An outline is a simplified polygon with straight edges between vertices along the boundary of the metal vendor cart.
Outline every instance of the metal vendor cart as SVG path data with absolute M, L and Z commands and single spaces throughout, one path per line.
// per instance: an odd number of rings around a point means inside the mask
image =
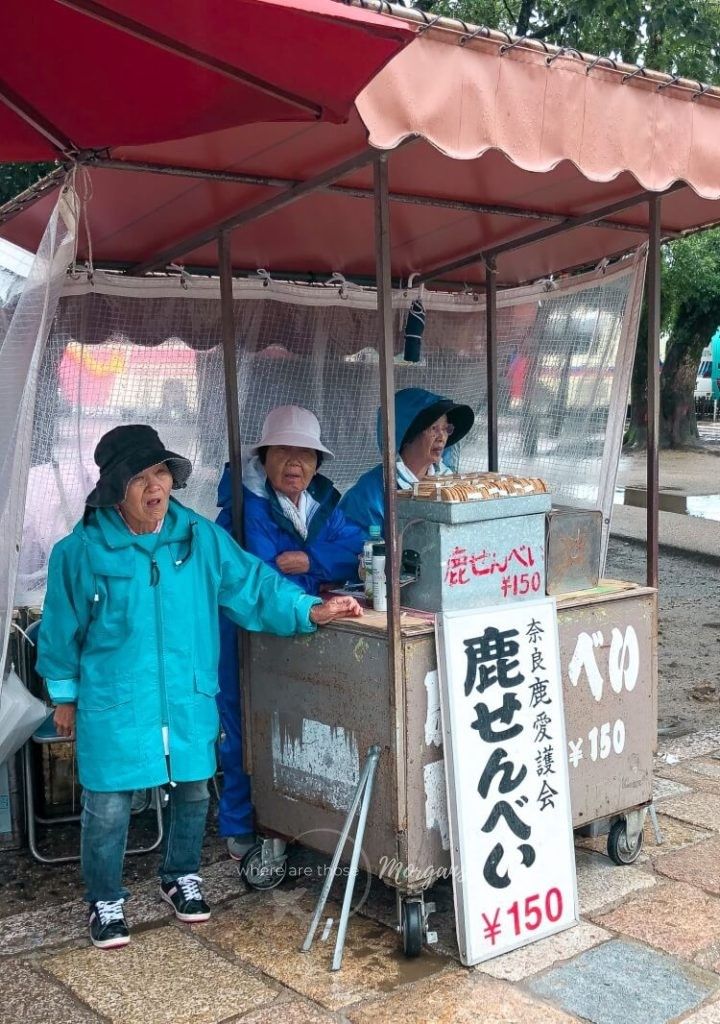
M 258 828 L 266 837 L 247 856 L 243 866 L 246 880 L 257 889 L 280 884 L 285 872 L 285 847 L 273 837 L 290 837 L 323 853 L 332 854 L 358 779 L 364 753 L 376 743 L 382 751 L 362 849 L 365 868 L 398 889 L 399 926 L 406 954 L 418 953 L 428 927 L 422 892 L 450 870 L 449 836 L 433 615 L 401 611 L 400 697 L 397 702 L 386 669 L 390 648 L 386 613 L 368 611 L 362 620 L 336 623 L 310 637 L 287 639 L 253 635 L 250 646 L 252 672 L 246 692 L 247 726 L 252 739 L 251 769 Z M 656 737 L 657 668 L 656 664 L 657 596 L 655 589 L 604 579 L 595 588 L 558 598 L 558 622 L 574 828 L 609 823 L 608 852 L 618 865 L 632 863 L 640 853 L 645 812 L 652 795 L 652 763 Z

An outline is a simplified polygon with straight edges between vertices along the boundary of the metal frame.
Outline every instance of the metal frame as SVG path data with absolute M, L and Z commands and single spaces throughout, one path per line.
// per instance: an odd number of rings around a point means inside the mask
M 659 580 L 659 483 L 660 371 L 659 360 L 661 269 L 661 199 L 656 195 L 649 200 L 650 225 L 649 238 L 647 294 L 648 306 L 647 401 L 647 512 L 646 577 L 648 586 L 657 588 Z
M 54 146 L 61 154 L 66 155 L 76 152 L 77 148 L 71 140 L 55 125 L 9 87 L 4 81 L 0 80 L 0 101 Z
M 396 510 L 396 444 L 393 322 L 392 305 L 390 220 L 388 174 L 388 153 L 377 157 L 374 166 L 374 200 L 380 383 L 380 405 L 383 446 L 384 501 L 388 624 L 388 661 L 395 729 L 395 740 L 392 763 L 397 801 L 399 830 L 397 836 L 398 858 L 404 863 L 407 850 L 407 799 L 404 773 L 400 768 L 405 759 L 405 740 L 402 725 L 405 703 L 405 681 L 402 669 L 402 645 L 400 623 L 400 564 Z
M 224 170 L 209 170 L 185 166 L 155 164 L 151 162 L 124 160 L 95 154 L 90 156 L 83 155 L 81 162 L 87 166 L 103 169 L 156 174 L 242 185 L 284 189 L 295 186 L 299 183 L 294 179 Z M 461 200 L 444 199 L 415 193 L 402 193 L 389 191 L 389 199 L 393 203 L 452 210 L 464 213 L 472 213 L 560 224 L 567 220 L 566 215 L 534 209 Z M 323 190 L 350 198 L 373 199 L 373 189 L 346 185 L 332 184 L 327 186 Z M 600 220 L 589 226 L 641 234 L 645 233 L 641 226 L 618 221 Z
M 282 193 L 248 208 L 244 208 L 232 215 L 161 250 L 151 257 L 137 264 L 131 270 L 132 274 L 141 275 L 154 270 L 163 268 L 169 263 L 181 256 L 215 240 L 221 233 L 228 233 L 237 228 L 290 205 L 306 195 L 313 193 L 352 172 L 372 162 L 376 156 L 376 152 L 366 148 L 361 152 L 331 167 L 314 177 L 295 184 Z
M 58 0 L 64 6 L 124 32 L 146 43 L 171 54 L 185 59 L 203 68 L 251 87 L 264 94 L 291 104 L 319 118 L 322 114 L 322 107 L 303 99 L 295 94 L 277 87 L 270 86 L 266 81 L 221 60 L 163 34 L 129 17 L 92 0 Z
M 222 232 L 218 237 L 218 258 L 221 310 L 221 322 L 229 462 L 231 474 L 231 510 L 232 532 L 238 543 L 242 544 L 244 539 L 243 520 L 243 481 L 241 439 L 235 341 L 235 331 L 233 285 L 230 238 L 228 232 Z M 245 712 L 241 717 L 244 767 L 250 767 L 252 755 L 252 732 L 248 724 L 250 720 L 250 674 L 251 669 L 249 637 L 246 630 L 237 626 L 236 635 L 239 664 L 241 668 L 240 692 Z
M 490 472 L 497 472 L 498 468 L 498 370 L 497 347 L 497 267 L 494 257 L 490 257 L 486 264 L 486 332 L 487 396 L 488 435 L 487 439 L 488 451 L 488 468 Z
M 500 255 L 549 238 L 576 228 L 588 226 L 614 214 L 645 202 L 651 201 L 656 194 L 645 189 L 634 196 L 596 209 L 581 215 L 567 217 L 561 223 L 510 239 L 439 266 L 419 277 L 418 283 L 426 283 L 453 271 L 481 262 L 485 262 Z M 676 182 L 661 194 L 666 195 L 687 187 L 684 182 Z M 646 230 L 639 226 L 636 233 L 644 235 Z M 666 232 L 668 238 L 676 237 L 679 233 Z
M 41 817 L 35 813 L 34 786 L 34 776 L 32 762 L 31 745 L 34 741 L 32 736 L 23 747 L 23 775 L 26 825 L 29 850 L 33 858 L 40 863 L 50 865 L 80 862 L 80 854 L 56 856 L 48 856 L 42 853 L 37 844 L 36 824 L 48 826 L 71 823 L 80 821 L 80 814 L 61 815 L 53 818 Z M 155 790 L 157 803 L 156 808 L 157 833 L 156 837 L 151 844 L 143 847 L 134 847 L 126 850 L 127 855 L 138 855 L 150 853 L 159 847 L 162 841 L 164 832 L 162 813 L 162 794 L 159 788 Z M 55 742 L 74 742 L 70 739 L 58 738 L 53 740 L 35 741 L 44 743 Z M 150 807 L 152 796 L 148 802 L 135 813 L 141 813 Z

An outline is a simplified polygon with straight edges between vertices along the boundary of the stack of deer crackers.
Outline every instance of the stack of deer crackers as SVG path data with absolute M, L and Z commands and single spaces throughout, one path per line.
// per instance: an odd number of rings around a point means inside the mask
M 547 493 L 547 485 L 541 478 L 519 477 L 498 473 L 464 473 L 429 477 L 415 483 L 412 489 L 398 492 L 398 498 L 450 502 L 464 502 L 495 499 L 541 493 Z

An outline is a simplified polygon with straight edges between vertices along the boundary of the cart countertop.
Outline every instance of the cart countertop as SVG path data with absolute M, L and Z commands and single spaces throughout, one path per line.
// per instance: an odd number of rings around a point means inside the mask
M 655 594 L 655 590 L 632 582 L 606 579 L 602 579 L 594 589 L 557 596 L 557 608 L 562 609 L 606 602 L 646 594 Z M 387 613 L 365 608 L 362 618 L 345 618 L 336 620 L 324 628 L 347 630 L 364 633 L 387 634 Z M 408 639 L 435 633 L 435 617 L 434 613 L 420 611 L 403 607 L 401 611 L 401 636 Z

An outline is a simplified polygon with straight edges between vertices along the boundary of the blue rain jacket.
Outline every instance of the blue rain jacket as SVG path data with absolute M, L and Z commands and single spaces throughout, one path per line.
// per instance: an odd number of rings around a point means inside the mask
M 316 473 L 308 488 L 309 495 L 319 504 L 308 524 L 308 535 L 305 540 L 298 534 L 293 525 L 283 514 L 276 495 L 269 483 L 265 484 L 262 495 L 243 487 L 243 507 L 244 541 L 246 549 L 280 572 L 275 563 L 276 556 L 287 551 L 304 551 L 308 556 L 310 565 L 308 573 L 288 575 L 284 577 L 300 586 L 306 593 L 317 594 L 322 583 L 340 583 L 357 580 L 358 556 L 362 551 L 364 535 L 361 529 L 346 517 L 339 507 L 340 495 L 330 479 Z M 222 509 L 216 522 L 227 529 L 231 530 L 231 478 L 227 464 L 218 489 L 218 504 Z
M 93 791 L 121 791 L 152 787 L 169 781 L 194 781 L 209 778 L 215 771 L 215 745 L 219 726 L 217 709 L 219 641 L 218 609 L 243 628 L 288 636 L 315 631 L 308 612 L 317 601 L 239 547 L 227 532 L 171 498 L 161 533 L 133 536 L 114 509 L 98 509 L 53 548 L 49 565 L 47 594 L 39 633 L 37 671 L 46 678 L 53 702 L 77 702 L 76 734 L 80 784 Z M 169 758 L 165 758 L 162 725 L 169 729 Z
M 340 503 L 340 508 L 348 518 L 360 526 L 364 536 L 368 534 L 370 525 L 378 525 L 383 533 L 384 529 L 384 489 L 382 465 L 377 465 L 362 475 L 358 480 L 343 496 Z M 443 400 L 442 396 L 420 388 L 407 388 L 395 393 L 396 438 L 399 446 L 415 418 L 426 408 Z M 382 451 L 382 437 L 380 412 L 378 409 L 377 426 L 377 436 L 378 448 Z M 442 460 L 449 465 L 452 457 L 451 450 L 446 450 Z

